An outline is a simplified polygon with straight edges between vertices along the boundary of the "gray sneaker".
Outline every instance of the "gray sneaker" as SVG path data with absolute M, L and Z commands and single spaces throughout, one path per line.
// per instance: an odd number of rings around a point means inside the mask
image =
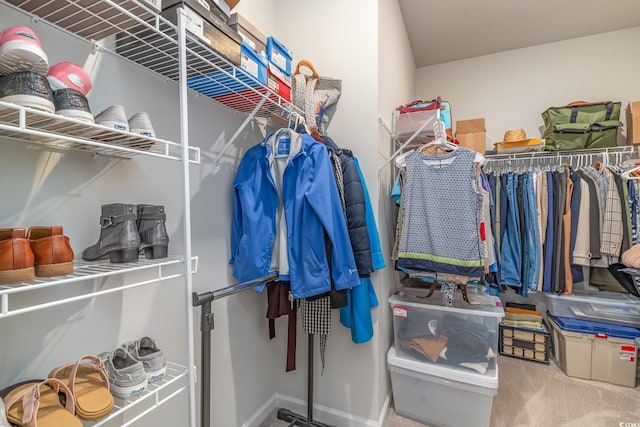
M 138 340 L 124 343 L 122 347 L 126 348 L 133 358 L 143 364 L 147 377 L 147 381 L 151 382 L 159 380 L 166 375 L 167 367 L 167 363 L 163 351 L 159 349 L 154 339 L 146 336 Z
M 106 352 L 99 355 L 105 364 L 110 384 L 110 390 L 113 396 L 123 399 L 131 398 L 139 395 L 146 390 L 148 383 L 143 364 L 135 360 L 129 352 L 123 347 L 119 347 L 110 353 Z
M 148 113 L 144 112 L 136 113 L 129 118 L 128 123 L 130 132 L 146 137 L 150 137 L 155 138 L 156 135 Z
M 95 123 L 101 125 L 118 130 L 129 131 L 129 124 L 127 120 L 125 110 L 122 105 L 115 105 L 107 108 L 99 113 L 95 117 Z

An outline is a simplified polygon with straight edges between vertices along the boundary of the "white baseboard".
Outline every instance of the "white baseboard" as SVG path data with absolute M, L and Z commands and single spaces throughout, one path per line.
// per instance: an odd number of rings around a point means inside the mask
M 324 423 L 342 427 L 382 427 L 387 419 L 390 406 L 391 395 L 387 395 L 380 413 L 378 420 L 371 420 L 321 405 L 314 404 L 314 420 L 320 421 Z M 276 393 L 251 416 L 241 427 L 259 427 L 262 422 L 277 408 L 285 408 L 301 415 L 306 415 L 307 411 L 306 404 L 304 400 Z

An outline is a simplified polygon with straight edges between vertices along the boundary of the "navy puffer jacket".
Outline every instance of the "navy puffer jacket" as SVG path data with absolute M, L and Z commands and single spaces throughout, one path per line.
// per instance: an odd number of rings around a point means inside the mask
M 366 220 L 366 209 L 364 191 L 358 172 L 353 160 L 353 155 L 351 151 L 339 148 L 331 138 L 324 136 L 324 143 L 331 152 L 336 154 L 340 160 L 343 177 L 343 190 L 345 201 L 346 216 L 348 232 L 359 276 L 362 277 L 369 277 L 373 270 L 370 244 Z

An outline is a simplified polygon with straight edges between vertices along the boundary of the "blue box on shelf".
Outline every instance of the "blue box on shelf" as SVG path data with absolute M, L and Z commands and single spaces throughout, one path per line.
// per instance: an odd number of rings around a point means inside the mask
M 291 75 L 292 69 L 292 52 L 281 43 L 273 37 L 267 37 L 267 60 L 274 64 L 281 70 L 289 76 Z
M 205 75 L 195 77 L 188 79 L 187 84 L 190 88 L 207 96 L 216 97 L 233 93 L 245 91 L 250 88 L 256 88 L 267 85 L 267 63 L 266 59 L 256 52 L 247 44 L 243 42 L 241 50 L 241 69 L 235 69 L 235 78 L 233 78 L 234 70 L 219 71 Z

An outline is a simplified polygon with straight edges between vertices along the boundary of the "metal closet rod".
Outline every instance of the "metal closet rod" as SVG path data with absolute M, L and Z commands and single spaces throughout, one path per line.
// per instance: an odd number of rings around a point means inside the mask
M 201 335 L 201 362 L 202 366 L 201 373 L 202 377 L 201 386 L 201 427 L 209 427 L 211 424 L 211 355 L 212 351 L 211 346 L 211 332 L 214 328 L 214 316 L 212 312 L 212 302 L 231 295 L 278 279 L 278 275 L 272 274 L 257 279 L 229 286 L 218 290 L 206 292 L 201 294 L 192 293 L 192 301 L 194 306 L 201 306 L 201 323 L 200 327 Z
M 278 276 L 275 274 L 271 274 L 257 279 L 233 285 L 217 290 L 198 294 L 194 292 L 192 295 L 193 299 L 193 305 L 198 306 L 214 300 L 220 299 L 256 286 L 274 281 Z

